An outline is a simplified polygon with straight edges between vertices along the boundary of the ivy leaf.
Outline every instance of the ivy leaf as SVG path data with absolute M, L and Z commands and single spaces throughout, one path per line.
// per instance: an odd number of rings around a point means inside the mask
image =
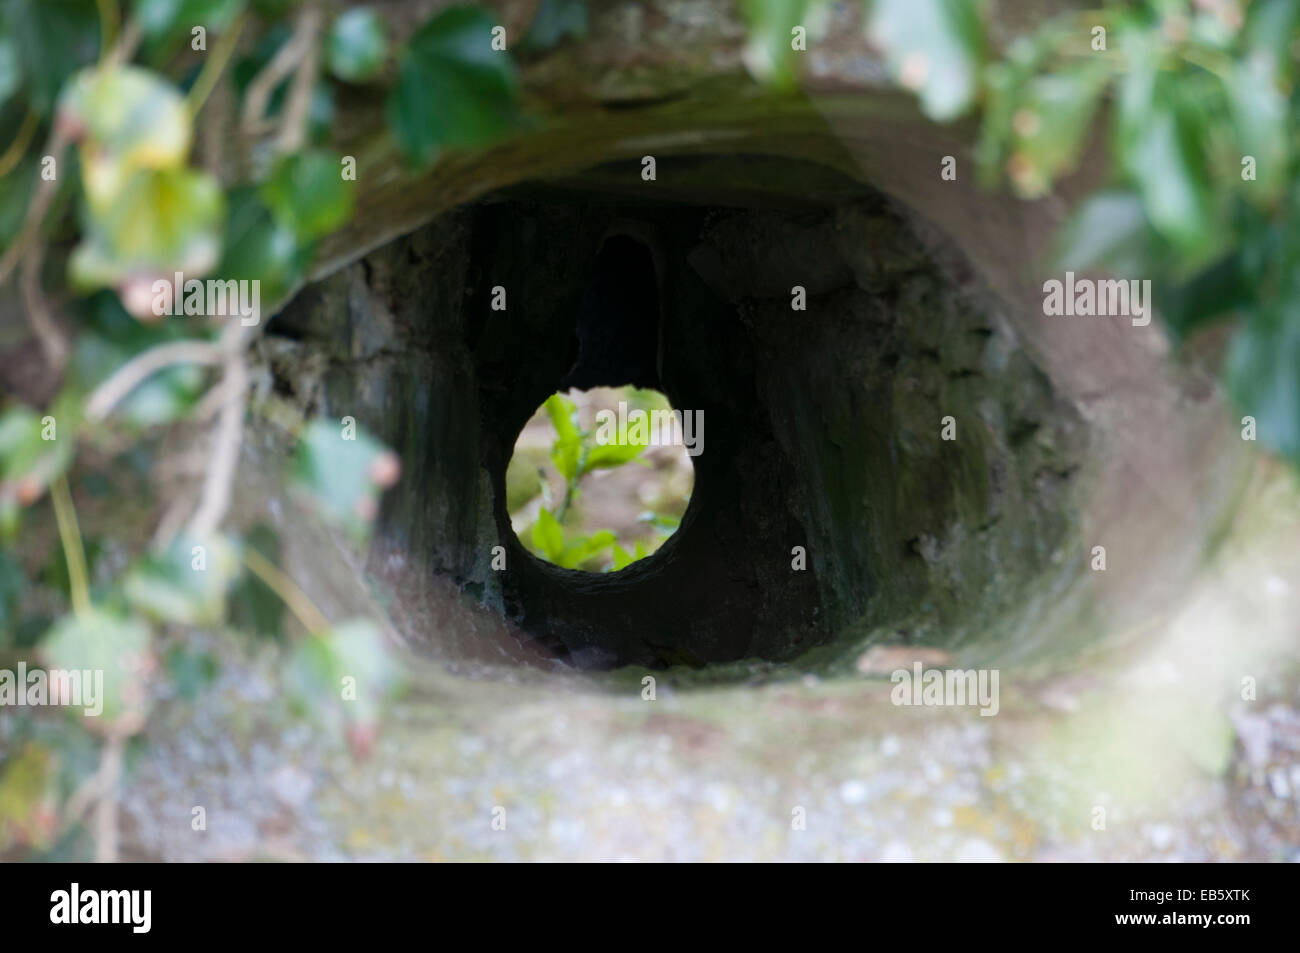
M 516 124 L 516 80 L 511 60 L 505 52 L 491 49 L 492 16 L 477 8 L 458 6 L 443 11 L 414 35 L 399 60 L 398 81 L 387 102 L 388 124 L 400 146 L 412 162 L 429 163 L 445 148 L 482 146 L 512 130 Z
M 41 117 L 48 117 L 53 110 L 68 77 L 82 67 L 95 61 L 100 52 L 99 19 L 95 4 L 86 2 L 79 3 L 53 2 L 49 0 L 13 0 L 3 8 L 5 33 L 13 38 L 22 63 L 22 72 L 26 78 L 29 104 Z
M 379 491 L 395 482 L 401 467 L 395 455 L 351 422 L 341 425 L 318 418 L 308 425 L 296 452 L 293 479 L 294 485 L 304 492 L 323 516 L 343 526 L 357 536 L 364 535 L 376 514 Z
M 149 706 L 147 680 L 153 664 L 150 647 L 151 637 L 149 629 L 139 621 L 122 617 L 103 609 L 89 610 L 84 616 L 68 615 L 57 621 L 41 643 L 41 653 L 50 667 L 71 670 L 89 670 L 103 673 L 102 719 L 111 723 L 127 715 L 131 723 L 141 725 Z
M 187 33 L 195 26 L 203 25 L 208 31 L 222 31 L 229 27 L 246 6 L 246 0 L 136 0 L 133 6 L 135 19 L 145 36 L 153 39 Z
M 924 114 L 937 121 L 951 120 L 965 112 L 974 99 L 982 51 L 981 28 L 976 5 L 966 0 L 876 0 L 868 26 L 868 36 L 885 51 L 888 67 L 897 82 L 918 94 Z
M 1106 75 L 1099 69 L 1077 69 L 1070 72 L 1040 76 L 1030 82 L 1011 120 L 1011 155 L 1009 166 L 1013 183 L 1021 196 L 1036 197 L 1046 194 L 1055 178 L 1074 169 L 1105 85 Z
M 97 215 L 105 212 L 139 170 L 177 170 L 185 165 L 192 139 L 192 118 L 179 90 L 158 75 L 141 67 L 125 66 L 110 70 L 88 69 L 74 76 L 59 101 L 60 121 L 82 131 L 82 179 L 90 209 Z
M 224 279 L 255 280 L 260 282 L 261 301 L 266 308 L 283 299 L 301 278 L 310 255 L 310 247 L 302 246 L 292 228 L 278 220 L 258 195 L 257 190 L 246 188 L 235 190 L 230 197 L 229 210 L 225 223 L 222 258 L 216 270 Z
M 1122 167 L 1135 184 L 1152 226 L 1183 253 L 1193 257 L 1201 255 L 1210 247 L 1214 219 L 1210 214 L 1210 190 L 1203 149 L 1204 133 L 1194 111 L 1180 103 L 1172 80 L 1163 75 L 1151 76 L 1149 67 L 1136 67 L 1125 82 L 1121 95 L 1119 148 Z
M 381 69 L 387 54 L 387 41 L 382 20 L 378 14 L 370 8 L 359 7 L 344 11 L 333 23 L 327 43 L 327 62 L 332 73 L 340 79 L 352 83 L 362 83 L 375 77 Z
M 209 174 L 183 169 L 137 171 L 106 208 L 92 209 L 86 237 L 73 253 L 69 265 L 70 279 L 82 289 L 114 286 L 141 276 L 168 276 L 177 271 L 193 276 L 209 272 L 218 261 L 225 198 L 219 185 Z
M 1300 378 L 1295 371 L 1300 365 L 1300 296 L 1293 285 L 1286 300 L 1263 302 L 1250 313 L 1234 334 L 1225 369 L 1227 386 L 1230 394 L 1243 413 L 1255 417 L 1259 441 L 1294 463 L 1300 464 Z
M 369 621 L 357 619 L 342 623 L 325 632 L 302 639 L 296 646 L 290 660 L 287 679 L 291 695 L 300 708 L 328 721 L 339 718 L 352 723 L 374 723 L 384 702 L 392 693 L 398 682 L 399 672 L 381 632 Z
M 544 50 L 556 46 L 567 36 L 579 38 L 586 36 L 588 29 L 586 0 L 541 0 L 526 37 L 526 46 L 531 49 Z
M 224 617 L 226 594 L 240 570 L 239 554 L 232 542 L 224 536 L 214 536 L 201 541 L 186 537 L 176 539 L 165 553 L 148 557 L 128 573 L 124 583 L 124 593 L 128 602 L 143 615 L 162 621 L 183 625 L 208 626 L 219 624 Z
M 340 157 L 326 151 L 315 150 L 291 154 L 281 159 L 261 189 L 261 196 L 278 220 L 294 231 L 300 241 L 306 242 L 325 235 L 335 230 L 350 218 L 353 210 L 354 190 L 342 179 Z
M 22 406 L 13 406 L 0 415 L 0 535 L 9 536 L 17 527 L 20 508 L 31 504 L 41 497 L 50 483 L 67 469 L 75 452 L 77 419 L 70 407 L 66 415 L 57 408 L 48 420 Z
M 1246 196 L 1255 200 L 1257 204 L 1265 204 L 1276 196 L 1286 183 L 1287 127 L 1286 99 L 1279 89 L 1273 58 L 1257 52 L 1234 65 L 1234 70 L 1226 81 L 1228 97 L 1238 146 L 1242 155 L 1255 158 L 1256 176 L 1253 188 L 1244 189 Z

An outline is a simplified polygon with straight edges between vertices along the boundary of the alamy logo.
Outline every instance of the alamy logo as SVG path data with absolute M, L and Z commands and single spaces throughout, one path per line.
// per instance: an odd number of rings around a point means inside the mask
M 1052 316 L 1130 316 L 1134 327 L 1145 327 L 1151 321 L 1151 280 L 1096 280 L 1083 278 L 1077 279 L 1072 271 L 1067 271 L 1063 282 L 1054 278 L 1045 282 L 1042 289 L 1044 294 L 1043 313 Z
M 50 922 L 54 924 L 130 924 L 134 933 L 148 933 L 151 928 L 151 890 L 93 890 L 81 891 L 78 883 L 73 882 L 69 890 L 56 890 L 51 895 Z
M 959 707 L 979 705 L 982 717 L 996 715 L 999 709 L 999 670 L 924 669 L 920 660 L 913 663 L 913 670 L 897 669 L 892 674 L 891 702 L 896 705 L 946 707 Z
M 7 669 L 0 669 L 0 706 L 61 706 L 82 707 L 86 716 L 97 717 L 103 712 L 103 670 L 27 669 L 26 662 L 19 662 L 17 672 Z
M 693 457 L 702 453 L 704 448 L 703 410 L 686 411 L 657 409 L 649 412 L 643 409 L 628 409 L 627 401 L 619 401 L 618 410 L 602 409 L 597 412 L 595 440 L 598 445 L 616 445 L 633 444 L 655 446 L 684 445 L 688 454 Z
M 173 279 L 158 279 L 153 282 L 151 306 L 153 314 L 160 317 L 181 315 L 223 317 L 239 317 L 243 326 L 254 326 L 260 322 L 260 279 L 185 279 L 182 273 L 176 272 Z

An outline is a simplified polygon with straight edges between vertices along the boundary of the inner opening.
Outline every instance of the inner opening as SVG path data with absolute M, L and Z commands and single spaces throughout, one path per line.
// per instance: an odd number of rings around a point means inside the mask
M 452 212 L 302 295 L 277 320 L 306 343 L 321 342 L 319 411 L 353 415 L 401 454 L 408 492 L 386 498 L 370 563 L 393 589 L 416 601 L 449 584 L 500 621 L 524 654 L 586 668 L 802 662 L 808 669 L 847 666 L 874 641 L 1055 652 L 1044 628 L 1006 623 L 1045 605 L 1080 571 L 1072 534 L 1074 489 L 1088 434 L 960 253 L 910 212 L 868 188 L 807 164 L 745 157 L 680 158 L 658 165 L 664 188 L 651 193 L 620 164 L 588 170 L 573 179 L 523 184 Z M 651 556 L 614 571 L 613 548 L 577 560 L 577 570 L 538 556 L 532 530 L 544 505 L 555 515 L 561 488 L 519 490 L 521 439 L 553 394 L 574 402 L 621 388 L 652 390 L 707 421 L 705 449 L 684 464 L 693 479 L 678 527 Z M 536 439 L 534 467 L 550 461 L 555 435 Z M 614 527 L 611 519 L 580 528 L 579 536 Z M 474 649 L 460 643 L 433 647 L 458 656 Z
M 703 412 L 675 409 L 662 392 L 625 385 L 551 394 L 519 433 L 506 475 L 507 507 L 515 535 L 534 556 L 562 568 L 592 572 L 617 572 L 657 551 L 681 524 L 695 479 L 691 457 L 704 451 Z

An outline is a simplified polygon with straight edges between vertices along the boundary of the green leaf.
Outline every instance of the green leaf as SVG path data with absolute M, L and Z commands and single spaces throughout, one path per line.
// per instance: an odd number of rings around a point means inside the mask
M 355 535 L 364 535 L 376 515 L 379 490 L 395 480 L 396 457 L 349 419 L 341 424 L 317 418 L 308 425 L 297 450 L 293 475 L 294 485 L 304 492 L 323 516 L 342 525 Z
M 228 28 L 247 5 L 245 0 L 135 0 L 133 7 L 135 20 L 145 35 L 151 39 L 189 33 L 194 26 L 203 26 L 210 32 L 219 32 Z
M 413 36 L 400 59 L 397 84 L 389 96 L 387 108 L 389 126 L 405 154 L 416 163 L 429 163 L 445 148 L 482 146 L 511 131 L 516 126 L 516 78 L 508 53 L 491 50 L 492 17 L 481 9 L 459 6 L 444 10 Z
M 808 0 L 744 0 L 741 9 L 748 22 L 748 38 L 743 60 L 752 76 L 779 89 L 793 85 L 796 76 L 795 63 L 799 52 L 792 49 L 793 29 L 798 25 L 806 28 Z
M 551 512 L 545 508 L 540 508 L 538 518 L 532 530 L 532 541 L 534 550 L 544 556 L 550 561 L 558 564 L 563 555 L 565 546 L 563 531 L 559 523 Z
M 588 29 L 588 21 L 586 0 L 541 0 L 526 37 L 526 46 L 531 49 L 544 50 L 556 46 L 568 35 L 577 38 L 586 37 Z
M 1011 125 L 1011 169 L 1013 183 L 1022 196 L 1037 197 L 1047 193 L 1057 177 L 1073 170 L 1091 127 L 1092 119 L 1105 86 L 1106 74 L 1102 69 L 1084 67 L 1067 72 L 1036 77 L 1029 83 L 1013 115 Z
M 185 164 L 192 140 L 192 120 L 182 95 L 176 87 L 159 75 L 140 67 L 125 66 L 110 70 L 88 69 L 76 75 L 58 101 L 61 121 L 83 128 L 86 139 L 82 147 L 82 177 L 89 207 L 97 215 L 110 207 L 138 170 L 177 170 Z
M 340 716 L 351 722 L 373 722 L 399 682 L 399 671 L 380 630 L 370 621 L 357 619 L 344 622 L 325 632 L 302 639 L 296 645 L 288 666 L 287 681 L 291 695 L 299 707 L 327 720 Z
M 342 179 L 340 157 L 328 152 L 314 150 L 294 153 L 281 159 L 261 189 L 261 196 L 278 220 L 294 231 L 300 241 L 306 242 L 334 231 L 350 218 L 353 210 L 354 187 Z
M 973 103 L 982 53 L 982 31 L 975 4 L 965 0 L 875 0 L 868 28 L 869 37 L 884 50 L 889 68 L 896 81 L 919 95 L 923 111 L 933 120 L 946 121 L 960 116 Z
M 1300 364 L 1300 297 L 1293 283 L 1286 300 L 1260 302 L 1234 334 L 1225 369 L 1228 391 L 1242 412 L 1256 419 L 1258 441 L 1294 463 L 1300 464 Z
M 563 568 L 577 569 L 616 543 L 617 538 L 612 531 L 602 530 L 589 537 L 578 537 L 568 543 L 554 562 Z
M 547 398 L 544 406 L 557 434 L 551 453 L 551 458 L 563 478 L 570 483 L 578 478 L 582 445 L 581 434 L 574 419 L 576 412 L 576 405 L 563 395 L 554 394 Z
M 71 411 L 65 416 L 56 408 L 53 414 L 39 415 L 22 406 L 13 406 L 0 415 L 0 525 L 16 528 L 19 509 L 40 498 L 50 483 L 67 469 L 75 453 L 77 418 Z M 51 434 L 54 439 L 44 439 Z
M 1280 90 L 1274 60 L 1268 55 L 1255 53 L 1234 64 L 1234 72 L 1225 81 L 1240 156 L 1252 156 L 1255 160 L 1256 180 L 1245 183 L 1244 194 L 1258 204 L 1264 204 L 1275 198 L 1286 183 L 1287 142 L 1288 134 L 1286 99 Z
M 619 467 L 634 460 L 642 454 L 647 447 L 643 444 L 630 442 L 597 444 L 592 447 L 583 462 L 582 471 L 584 473 L 599 469 Z
M 371 8 L 357 7 L 344 11 L 334 22 L 330 31 L 327 47 L 327 61 L 332 74 L 347 82 L 362 83 L 375 77 L 381 69 L 387 54 L 387 41 L 381 17 Z
M 95 61 L 100 53 L 99 19 L 95 3 L 90 0 L 10 0 L 0 12 L 6 32 L 14 41 L 22 62 L 22 71 L 26 79 L 29 105 L 43 117 L 49 117 L 67 78 L 82 67 Z
M 617 571 L 622 569 L 634 561 L 634 557 L 630 554 L 620 545 L 616 543 L 613 548 L 612 557 L 611 571 Z
M 91 210 L 86 237 L 75 250 L 68 266 L 72 282 L 84 289 L 118 285 L 131 277 L 170 276 L 177 271 L 193 276 L 207 273 L 218 261 L 224 200 L 220 186 L 210 175 L 185 169 L 137 171 L 106 207 Z
M 92 609 L 83 616 L 68 615 L 58 621 L 41 643 L 41 653 L 49 667 L 72 670 L 89 670 L 103 673 L 102 719 L 109 721 L 128 714 L 141 718 L 148 710 L 147 674 L 151 669 L 151 635 L 149 629 L 138 621 L 121 617 L 103 609 Z
M 9 36 L 0 36 L 0 108 L 4 107 L 12 96 L 18 91 L 22 84 L 22 71 L 19 52 L 16 44 L 13 38 Z
M 160 621 L 183 625 L 210 626 L 220 623 L 224 617 L 226 594 L 240 570 L 239 553 L 230 540 L 222 536 L 212 536 L 203 541 L 187 537 L 176 539 L 164 553 L 147 557 L 129 572 L 124 582 L 124 593 L 128 602 L 143 615 Z
M 301 278 L 311 252 L 310 246 L 301 245 L 293 229 L 278 220 L 253 189 L 238 189 L 230 197 L 230 209 L 224 226 L 223 255 L 216 271 L 223 279 L 256 280 L 260 282 L 261 302 L 265 309 L 279 301 L 293 289 Z
M 1210 214 L 1210 187 L 1203 148 L 1204 132 L 1193 111 L 1178 102 L 1172 80 L 1163 75 L 1148 81 L 1143 70 L 1140 76 L 1126 81 L 1121 101 L 1121 159 L 1124 169 L 1136 185 L 1151 225 L 1186 255 L 1195 257 L 1207 251 L 1213 235 L 1214 221 Z

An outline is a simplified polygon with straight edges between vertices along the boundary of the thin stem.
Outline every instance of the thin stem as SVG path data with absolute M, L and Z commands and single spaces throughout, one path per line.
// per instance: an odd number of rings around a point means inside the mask
M 306 594 L 289 576 L 252 548 L 248 547 L 244 554 L 244 564 L 282 600 L 308 632 L 315 636 L 319 636 L 329 629 L 328 621 Z
M 196 116 L 215 87 L 232 55 L 244 25 L 245 15 L 241 13 L 236 20 L 224 34 L 203 67 L 198 78 L 187 96 L 187 107 L 191 116 Z
M 92 421 L 104 418 L 120 400 L 124 398 L 137 386 L 154 373 L 168 366 L 181 363 L 213 365 L 221 362 L 222 353 L 218 346 L 208 341 L 184 340 L 158 345 L 137 355 L 120 368 L 91 394 L 86 405 L 86 414 Z
M 61 474 L 51 483 L 51 495 L 62 545 L 68 567 L 71 599 L 76 615 L 84 617 L 90 611 L 90 602 L 87 571 L 83 546 L 75 509 L 65 476 Z
M 28 148 L 39 124 L 39 118 L 35 110 L 29 108 L 13 142 L 0 157 L 0 179 L 10 173 L 17 165 Z
M 120 23 L 120 11 L 115 0 L 96 0 L 101 30 L 101 52 L 100 57 L 101 63 L 107 63 L 117 45 L 117 34 Z

